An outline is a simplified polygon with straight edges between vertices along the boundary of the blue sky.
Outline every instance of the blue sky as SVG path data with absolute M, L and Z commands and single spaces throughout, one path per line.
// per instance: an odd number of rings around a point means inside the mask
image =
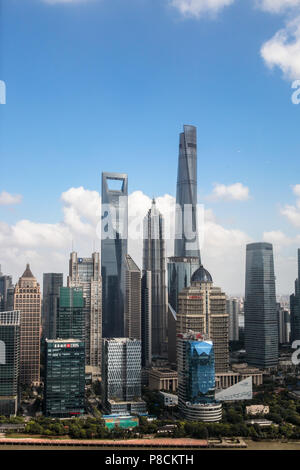
M 65 223 L 61 194 L 72 188 L 82 187 L 89 191 L 101 191 L 101 171 L 115 171 L 129 173 L 129 192 L 142 191 L 148 196 L 175 195 L 177 170 L 178 136 L 183 124 L 196 124 L 198 131 L 198 177 L 199 201 L 212 211 L 218 224 L 228 231 L 238 230 L 254 241 L 262 241 L 264 232 L 275 234 L 279 293 L 290 293 L 296 273 L 296 252 L 300 222 L 296 201 L 299 178 L 299 137 L 300 107 L 291 102 L 291 83 L 298 78 L 296 62 L 300 60 L 299 47 L 295 52 L 287 47 L 291 43 L 300 44 L 299 35 L 290 24 L 299 19 L 300 12 L 298 0 L 275 0 L 277 11 L 273 11 L 268 0 L 216 0 L 220 10 L 198 10 L 210 4 L 208 0 L 157 0 L 85 0 L 80 1 L 2 0 L 0 79 L 5 81 L 7 88 L 6 104 L 0 106 L 1 191 L 23 196 L 19 204 L 0 203 L 0 218 L 3 234 L 16 233 L 18 221 L 27 220 L 43 229 L 43 225 Z M 0 249 L 0 262 L 17 276 L 23 262 L 31 255 L 38 273 L 42 273 L 47 249 L 42 256 L 35 241 L 15 250 L 9 243 Z M 210 198 L 215 183 L 227 186 L 240 183 L 249 190 L 249 199 Z M 207 255 L 221 284 L 233 293 L 242 291 L 239 273 L 243 272 L 243 262 L 228 282 L 224 266 L 219 268 Z M 297 210 L 294 219 L 282 213 L 287 204 Z M 262 58 L 262 46 L 275 37 L 271 47 Z M 284 64 L 281 59 L 280 48 L 286 47 L 287 58 Z M 275 35 L 285 30 L 286 41 Z M 185 15 L 181 8 L 187 5 L 191 8 Z M 13 260 L 17 255 L 20 265 Z

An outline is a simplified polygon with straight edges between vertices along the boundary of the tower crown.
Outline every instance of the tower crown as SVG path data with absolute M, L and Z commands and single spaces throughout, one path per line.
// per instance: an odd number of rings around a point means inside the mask
M 202 264 L 194 273 L 192 276 L 191 281 L 192 282 L 213 282 L 211 275 L 203 266 Z

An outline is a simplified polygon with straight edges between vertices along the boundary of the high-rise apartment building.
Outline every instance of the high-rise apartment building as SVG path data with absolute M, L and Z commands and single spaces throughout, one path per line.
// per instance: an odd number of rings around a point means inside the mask
M 20 383 L 23 384 L 37 386 L 40 384 L 40 347 L 41 325 L 41 297 L 40 286 L 36 279 L 31 272 L 29 264 L 27 264 L 26 268 L 15 287 L 14 296 L 14 310 L 19 310 L 21 319 L 20 324 Z
M 105 409 L 110 413 L 129 414 L 133 413 L 140 414 L 146 413 L 146 404 L 141 398 L 141 341 L 136 339 L 126 338 L 113 338 L 109 339 L 103 338 L 102 366 L 102 403 Z
M 101 268 L 103 287 L 103 337 L 124 337 L 124 331 L 125 274 L 126 270 L 125 258 L 127 254 L 128 208 L 128 178 L 126 174 L 112 173 L 102 173 L 102 212 L 101 259 Z
M 44 412 L 46 416 L 55 417 L 71 417 L 84 414 L 85 410 L 85 351 L 84 342 L 77 339 L 58 339 L 54 340 L 46 340 L 46 360 L 45 377 L 44 400 Z
M 228 315 L 226 311 L 226 296 L 219 287 L 214 287 L 212 278 L 209 272 L 202 266 L 192 275 L 190 287 L 183 289 L 180 293 L 178 298 L 177 327 L 177 335 L 187 333 L 191 330 L 207 335 L 214 342 L 215 368 L 217 373 L 222 372 L 227 372 L 229 368 L 229 332 Z
M 60 287 L 64 286 L 63 285 L 63 273 L 43 273 L 43 291 L 42 314 L 42 337 L 49 339 L 56 339 L 56 323 L 58 303 L 59 293 Z
M 226 309 L 229 316 L 229 341 L 239 341 L 239 322 L 240 304 L 238 299 L 236 298 L 228 298 L 226 301 Z
M 143 244 L 143 276 L 147 272 L 151 272 L 151 305 L 152 313 L 151 317 L 152 329 L 152 357 L 167 356 L 167 297 L 166 274 L 165 242 L 164 237 L 164 221 L 162 216 L 156 206 L 154 199 L 147 215 L 144 219 Z
M 198 233 L 197 218 L 197 136 L 196 127 L 189 125 L 185 125 L 183 133 L 180 134 L 178 167 L 175 226 L 175 257 L 197 257 L 201 263 Z
M 18 398 L 19 392 L 18 387 L 19 383 L 20 361 L 20 311 L 9 311 L 7 312 L 0 312 L 0 416 L 3 415 L 7 416 L 16 415 L 18 406 Z
M 59 299 L 57 309 L 57 338 L 62 339 L 74 338 L 83 342 L 85 341 L 85 321 L 84 302 L 82 288 L 74 287 L 75 288 L 64 287 L 60 287 Z
M 125 288 L 125 337 L 133 338 L 141 340 L 141 271 L 133 260 L 130 255 L 126 255 L 126 265 Z
M 12 309 L 13 305 L 9 301 L 8 290 L 13 287 L 12 281 L 12 277 L 8 275 L 4 275 L 1 271 L 1 264 L 0 266 L 0 311 L 7 311 Z
M 197 332 L 190 331 L 190 332 L 178 335 L 177 347 L 178 363 L 178 401 L 179 409 L 184 418 L 189 421 L 193 421 L 216 422 L 221 420 L 222 416 L 222 405 L 215 400 L 215 370 L 214 349 L 213 342 L 208 338 Z
M 82 290 L 84 301 L 85 333 L 86 365 L 101 368 L 101 351 L 102 329 L 102 283 L 100 271 L 100 257 L 99 253 L 93 253 L 91 258 L 79 258 L 76 252 L 72 252 L 70 256 L 69 267 L 69 275 L 67 279 L 67 286 L 79 288 Z
M 247 245 L 246 254 L 246 271 L 245 302 L 244 306 L 245 314 L 245 345 L 247 358 L 247 362 L 251 365 L 264 369 L 276 367 L 278 363 L 278 322 L 276 304 L 275 275 L 274 272 L 273 249 L 272 244 L 268 243 L 252 243 Z

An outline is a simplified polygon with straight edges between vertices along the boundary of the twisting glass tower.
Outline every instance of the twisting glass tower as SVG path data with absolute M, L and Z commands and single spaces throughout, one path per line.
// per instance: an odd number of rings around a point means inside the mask
M 196 127 L 188 125 L 184 125 L 184 132 L 180 134 L 178 169 L 176 204 L 175 229 L 175 257 L 197 257 L 201 262 L 197 226 L 197 138 Z
M 165 251 L 164 228 L 164 223 L 163 218 L 156 206 L 154 198 L 151 207 L 147 215 L 144 219 L 143 259 L 143 275 L 146 276 L 147 271 L 151 273 L 151 283 L 152 335 L 152 356 L 161 356 L 167 354 L 166 337 L 167 306 L 166 299 L 166 270 Z

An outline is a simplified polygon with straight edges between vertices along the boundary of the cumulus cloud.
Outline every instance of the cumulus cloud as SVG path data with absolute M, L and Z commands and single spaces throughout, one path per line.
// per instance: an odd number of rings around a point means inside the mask
M 2 191 L 0 194 L 0 206 L 9 205 L 15 205 L 21 203 L 22 199 L 22 195 L 13 195 L 5 191 Z
M 280 210 L 281 214 L 285 216 L 289 221 L 291 223 L 296 227 L 300 227 L 300 186 L 298 183 L 297 185 L 293 186 L 293 192 L 297 198 L 296 203 L 295 205 L 286 205 Z
M 171 6 L 175 8 L 183 15 L 189 17 L 194 17 L 198 18 L 203 15 L 208 13 L 213 14 L 217 13 L 224 8 L 233 4 L 235 0 L 170 0 L 169 2 Z
M 40 223 L 27 220 L 21 220 L 11 225 L 0 221 L 0 262 L 3 272 L 13 274 L 15 283 L 23 272 L 28 261 L 31 265 L 33 272 L 41 283 L 43 272 L 63 272 L 66 276 L 68 269 L 68 259 L 73 246 L 80 256 L 89 256 L 93 250 L 100 251 L 101 244 L 96 231 L 97 225 L 100 220 L 100 209 L 101 199 L 98 191 L 91 191 L 81 187 L 68 189 L 61 196 L 63 217 L 61 221 L 56 223 Z M 242 231 L 223 227 L 216 219 L 212 211 L 201 206 L 199 224 L 203 261 L 214 276 L 215 282 L 228 292 L 243 292 L 244 261 L 245 245 L 251 238 Z M 140 267 L 142 267 L 142 234 L 143 220 L 151 206 L 151 198 L 139 190 L 130 194 L 128 199 L 129 209 L 129 230 L 128 251 Z M 166 244 L 166 256 L 172 256 L 174 251 L 175 200 L 173 196 L 166 194 L 156 198 L 156 203 L 165 220 Z
M 236 201 L 243 201 L 248 200 L 250 196 L 249 193 L 249 188 L 245 186 L 241 183 L 236 183 L 231 185 L 227 185 L 215 183 L 214 188 L 212 194 L 208 196 L 208 200 L 213 200 Z
M 261 55 L 267 66 L 271 69 L 277 67 L 281 69 L 285 78 L 293 80 L 300 78 L 300 16 L 297 16 L 296 18 L 288 22 L 285 27 L 280 30 L 269 40 L 261 47 Z
M 273 13 L 280 13 L 286 10 L 300 6 L 300 0 L 256 0 L 256 2 L 257 6 L 261 8 L 262 10 Z

